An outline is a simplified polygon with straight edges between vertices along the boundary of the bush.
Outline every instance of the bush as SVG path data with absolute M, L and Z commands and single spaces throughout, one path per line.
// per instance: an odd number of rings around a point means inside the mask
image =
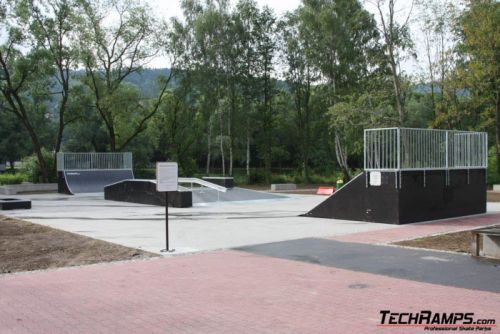
M 42 178 L 42 174 L 36 154 L 33 154 L 29 156 L 22 159 L 22 163 L 21 172 L 26 175 L 26 180 L 30 182 L 36 183 L 40 183 Z M 55 163 L 53 153 L 45 149 L 42 149 L 42 154 L 44 158 L 47 165 L 49 177 L 49 182 L 57 182 L 57 175 L 55 174 L 54 163 Z
M 493 149 L 491 149 L 490 152 L 488 159 L 487 181 L 487 184 L 490 185 L 496 184 L 500 184 L 500 175 L 497 173 L 496 168 L 497 170 L 496 163 L 496 158 L 495 153 Z
M 274 175 L 274 173 L 271 177 L 271 183 L 293 183 L 293 179 L 288 175 Z
M 141 169 L 135 169 L 134 172 L 134 177 L 138 179 L 155 179 L 156 177 L 156 172 L 154 168 L 143 168 Z
M 266 175 L 264 171 L 251 171 L 250 174 L 248 182 L 250 184 L 254 184 L 265 183 L 266 179 Z
M 0 174 L 0 185 L 6 185 L 19 184 L 25 181 L 26 176 L 23 174 L 19 173 L 15 174 L 8 173 L 4 174 Z

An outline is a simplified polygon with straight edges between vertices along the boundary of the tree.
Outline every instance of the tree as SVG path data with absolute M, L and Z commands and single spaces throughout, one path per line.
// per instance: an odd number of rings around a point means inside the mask
M 409 20 L 411 16 L 412 9 L 410 9 L 405 19 L 400 24 L 397 20 L 398 13 L 396 7 L 397 0 L 374 0 L 373 2 L 377 10 L 380 22 L 380 27 L 378 29 L 383 39 L 383 47 L 389 64 L 393 82 L 396 107 L 399 117 L 399 126 L 404 126 L 406 117 L 405 98 L 405 92 L 402 83 L 402 74 L 400 68 L 400 63 L 403 58 L 405 51 L 412 48 L 412 42 L 409 30 Z M 412 0 L 410 7 L 413 8 L 413 0 Z M 385 7 L 387 3 L 387 9 Z
M 426 0 L 419 3 L 420 13 L 421 28 L 423 35 L 423 41 L 425 49 L 426 68 L 424 71 L 424 83 L 430 85 L 431 110 L 435 119 L 442 119 L 442 113 L 446 113 L 449 108 L 449 103 L 445 99 L 447 94 L 453 93 L 453 89 L 447 86 L 448 80 L 448 75 L 454 70 L 455 58 L 455 43 L 452 33 L 455 18 L 457 15 L 457 8 L 452 2 L 446 1 Z M 434 122 L 433 126 L 440 126 L 439 122 Z
M 299 138 L 299 147 L 301 158 L 301 169 L 305 179 L 309 180 L 309 158 L 311 150 L 311 123 L 312 119 L 311 115 L 312 109 L 310 104 L 312 89 L 312 85 L 317 81 L 318 75 L 311 61 L 311 53 L 314 51 L 311 49 L 310 38 L 311 33 L 303 23 L 299 19 L 298 13 L 289 13 L 285 19 L 281 24 L 281 28 L 283 40 L 283 53 L 286 60 L 287 71 L 285 73 L 286 80 L 293 100 L 296 113 L 295 118 L 295 122 Z
M 343 96 L 363 89 L 363 82 L 375 66 L 373 57 L 376 50 L 376 43 L 378 36 L 375 22 L 372 17 L 357 0 L 304 0 L 303 5 L 298 10 L 298 14 L 303 26 L 309 30 L 310 51 L 309 58 L 321 75 L 321 79 L 325 82 L 328 93 L 327 97 L 329 106 L 334 106 L 337 99 Z M 343 171 L 346 182 L 350 179 L 348 162 L 344 158 L 343 140 L 339 137 L 341 133 L 332 128 L 336 149 L 337 162 Z
M 48 182 L 50 167 L 44 157 L 42 151 L 44 144 L 41 132 L 37 124 L 40 120 L 45 121 L 49 116 L 46 103 L 51 99 L 50 87 L 53 85 L 50 79 L 53 74 L 53 68 L 50 59 L 43 50 L 34 46 L 27 30 L 23 24 L 22 16 L 17 14 L 18 6 L 4 6 L 0 28 L 6 35 L 3 42 L 0 46 L 0 87 L 2 111 L 11 113 L 17 117 L 26 130 L 32 142 L 41 172 L 41 182 Z
M 275 117 L 273 107 L 273 99 L 276 92 L 275 86 L 277 81 L 271 77 L 274 72 L 274 57 L 277 50 L 277 38 L 276 34 L 277 26 L 276 18 L 272 10 L 266 7 L 257 16 L 256 27 L 256 54 L 257 60 L 256 75 L 260 85 L 259 100 L 257 108 L 257 117 L 261 131 L 260 145 L 262 157 L 263 157 L 266 177 L 266 182 L 270 183 L 272 158 L 273 138 L 273 130 Z
M 210 169 L 212 157 L 214 130 L 214 121 L 219 120 L 219 147 L 222 167 L 225 169 L 223 112 L 220 105 L 223 98 L 223 85 L 225 84 L 221 51 L 224 39 L 225 25 L 227 21 L 227 1 L 216 2 L 212 1 L 203 2 L 195 0 L 186 0 L 181 2 L 186 22 L 181 29 L 181 23 L 176 23 L 177 31 L 185 41 L 185 45 L 182 64 L 184 71 L 193 71 L 196 75 L 196 82 L 198 83 L 195 87 L 200 93 L 201 106 L 205 120 L 206 144 L 206 173 L 210 175 Z
M 9 162 L 11 167 L 14 167 L 14 162 L 20 160 L 24 155 L 28 155 L 30 151 L 30 141 L 26 132 L 19 120 L 13 113 L 0 113 L 0 162 Z
M 195 94 L 192 89 L 192 79 L 188 73 L 178 74 L 181 76 L 179 84 L 174 90 L 169 92 L 162 101 L 159 112 L 154 117 L 154 121 L 150 131 L 155 134 L 151 137 L 156 138 L 155 149 L 158 160 L 163 160 L 170 159 L 179 163 L 180 170 L 183 175 L 189 176 L 196 172 L 195 161 L 193 158 L 193 147 L 197 142 L 201 116 L 198 109 L 196 92 Z
M 459 18 L 459 52 L 463 57 L 463 61 L 458 68 L 459 76 L 463 81 L 465 87 L 471 91 L 471 96 L 477 101 L 484 105 L 484 113 L 493 115 L 493 119 L 495 138 L 495 145 L 497 165 L 497 173 L 500 174 L 500 72 L 499 68 L 500 60 L 500 3 L 493 0 L 467 1 L 467 8 Z
M 52 95 L 57 97 L 57 110 L 54 114 L 57 119 L 57 132 L 54 145 L 54 160 L 61 147 L 65 127 L 68 123 L 67 115 L 71 89 L 70 80 L 72 75 L 71 71 L 77 68 L 78 64 L 78 46 L 75 42 L 77 39 L 77 31 L 76 27 L 80 24 L 80 18 L 76 12 L 77 2 L 73 0 L 46 0 L 42 1 L 26 0 L 22 0 L 19 5 L 25 10 L 19 11 L 21 16 L 28 26 L 36 47 L 44 50 L 46 56 L 55 70 L 53 77 L 56 81 L 55 90 Z
M 258 94 L 257 90 L 258 88 L 256 73 L 258 59 L 255 46 L 257 36 L 257 19 L 259 14 L 259 10 L 254 0 L 240 0 L 237 5 L 234 19 L 239 27 L 239 42 L 241 45 L 241 68 L 239 73 L 242 104 L 242 108 L 244 115 L 245 148 L 245 165 L 247 177 L 250 177 L 251 148 L 252 136 L 254 131 L 253 120 L 255 117 L 256 102 Z
M 157 22 L 149 15 L 150 9 L 132 0 L 111 0 L 101 3 L 83 3 L 83 13 L 85 20 L 82 28 L 82 36 L 80 41 L 82 48 L 81 59 L 85 67 L 86 75 L 82 77 L 82 81 L 88 88 L 93 96 L 94 106 L 104 123 L 108 132 L 110 151 L 119 151 L 126 147 L 129 143 L 145 130 L 149 121 L 157 111 L 173 75 L 171 70 L 168 75 L 158 80 L 159 92 L 157 97 L 153 99 L 143 97 L 135 87 L 126 83 L 126 79 L 133 73 L 140 72 L 143 67 L 163 50 L 169 48 L 159 34 L 166 29 L 165 25 Z M 113 24 L 108 22 L 114 14 L 117 18 Z

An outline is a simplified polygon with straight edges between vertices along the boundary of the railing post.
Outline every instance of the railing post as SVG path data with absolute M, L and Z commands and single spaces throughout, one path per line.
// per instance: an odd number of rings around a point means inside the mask
M 367 131 L 368 130 L 364 129 L 364 146 L 363 144 L 364 148 L 364 170 L 368 169 L 367 168 L 367 155 L 366 157 L 367 149 L 366 150 L 367 142 Z
M 398 126 L 397 131 L 397 170 L 399 171 L 401 167 L 401 130 Z
M 448 162 L 449 156 L 449 150 L 448 152 L 449 146 L 448 133 L 450 132 L 446 131 L 445 138 L 445 144 L 446 142 L 445 148 L 446 146 L 445 151 L 446 156 L 445 159 L 445 168 L 448 169 L 449 167 L 449 160 Z

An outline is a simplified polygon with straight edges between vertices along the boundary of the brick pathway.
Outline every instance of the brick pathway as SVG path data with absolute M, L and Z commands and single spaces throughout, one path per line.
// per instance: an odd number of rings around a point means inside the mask
M 291 333 L 372 333 L 389 331 L 376 326 L 380 320 L 379 311 L 384 308 L 400 312 L 427 309 L 435 311 L 475 312 L 480 318 L 497 317 L 500 309 L 500 297 L 496 294 L 421 283 L 285 260 L 264 257 L 231 251 L 156 260 L 93 266 L 19 275 L 8 275 L 0 278 L 0 321 L 2 333 Z M 390 333 L 399 333 L 398 329 L 390 329 Z M 422 329 L 413 329 L 416 334 Z
M 0 276 L 0 333 L 223 333 L 425 333 L 422 328 L 386 328 L 377 326 L 380 321 L 380 310 L 390 310 L 394 312 L 417 312 L 421 310 L 431 310 L 435 312 L 474 312 L 477 318 L 500 318 L 500 296 L 496 293 L 425 283 L 283 259 L 268 257 L 237 251 L 224 251 L 143 261 L 127 262 Z M 357 234 L 336 239 L 363 242 L 381 242 L 499 223 L 500 214 L 407 226 L 391 230 Z M 499 327 L 493 327 L 491 333 L 499 333 Z
M 377 244 L 393 242 L 427 236 L 473 229 L 485 226 L 500 224 L 500 213 L 494 213 L 462 218 L 458 218 L 429 222 L 430 223 L 411 224 L 388 229 L 373 231 L 356 233 L 347 235 L 332 237 L 328 239 L 350 242 Z

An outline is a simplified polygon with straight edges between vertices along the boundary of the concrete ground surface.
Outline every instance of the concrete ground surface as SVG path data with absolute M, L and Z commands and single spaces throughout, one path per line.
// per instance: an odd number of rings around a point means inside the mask
M 495 319 L 496 323 L 481 328 L 491 333 L 499 333 L 500 309 L 500 262 L 478 262 L 468 256 L 435 251 L 404 249 L 387 245 L 393 241 L 498 224 L 500 217 L 499 205 L 489 205 L 489 214 L 401 226 L 297 217 L 302 212 L 325 198 L 314 196 L 293 196 L 286 200 L 199 207 L 188 209 L 173 209 L 172 232 L 174 246 L 204 252 L 149 260 L 112 263 L 27 273 L 0 275 L 0 333 L 427 333 L 424 326 L 381 326 L 381 310 L 400 313 L 421 311 L 474 313 L 474 319 Z M 162 237 L 148 238 L 148 234 L 163 233 L 163 209 L 116 202 L 104 202 L 94 195 L 69 198 L 52 195 L 32 195 L 34 210 L 11 212 L 14 216 L 119 243 L 142 244 L 152 248 L 161 247 Z M 208 250 L 237 247 L 213 252 Z
M 186 208 L 169 208 L 170 242 L 171 247 L 176 249 L 176 254 L 211 250 L 309 237 L 319 237 L 334 236 L 366 231 L 393 228 L 394 225 L 303 217 L 298 217 L 325 199 L 325 196 L 297 195 L 287 195 L 283 199 L 254 201 L 213 203 Z M 135 248 L 158 253 L 165 245 L 165 208 L 147 205 L 103 200 L 103 194 L 91 194 L 71 196 L 55 194 L 21 196 L 32 200 L 32 210 L 7 211 L 9 216 L 28 220 L 32 222 Z

